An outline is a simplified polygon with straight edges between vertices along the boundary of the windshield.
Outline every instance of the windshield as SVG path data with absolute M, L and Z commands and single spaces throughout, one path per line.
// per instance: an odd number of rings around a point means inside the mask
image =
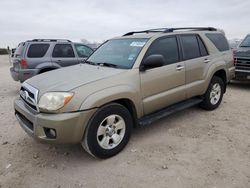
M 240 47 L 250 47 L 250 35 L 246 37 L 241 44 Z
M 139 54 L 141 50 L 147 41 L 149 39 L 140 39 L 136 38 L 138 39 L 116 39 L 110 40 L 105 43 L 100 47 L 89 57 L 87 61 L 92 63 L 93 64 L 113 65 L 113 67 L 128 69 L 132 68 L 133 64 L 134 65 L 135 61 Z

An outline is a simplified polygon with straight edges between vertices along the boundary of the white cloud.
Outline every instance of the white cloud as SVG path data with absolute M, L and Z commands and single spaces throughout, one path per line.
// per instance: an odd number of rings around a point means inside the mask
M 84 0 L 55 0 L 51 1 L 47 0 L 1 0 L 0 13 L 0 47 L 15 46 L 21 41 L 34 38 L 66 38 L 75 41 L 79 41 L 82 37 L 92 41 L 101 41 L 116 36 L 121 35 L 129 31 L 159 27 L 173 27 L 196 26 L 212 26 L 224 29 L 229 38 L 241 38 L 248 33 L 250 33 L 250 28 L 248 19 L 250 15 L 249 9 L 250 5 L 250 1 L 226 0 L 217 0 L 203 1 L 195 0 L 191 1 L 183 0 L 156 0 L 152 1 L 148 0 L 128 0 L 124 1 L 112 0 L 101 1 L 95 0 L 90 1 Z

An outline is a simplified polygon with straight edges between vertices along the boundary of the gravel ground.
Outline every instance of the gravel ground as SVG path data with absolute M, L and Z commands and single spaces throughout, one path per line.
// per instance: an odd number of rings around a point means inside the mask
M 250 182 L 250 93 L 250 84 L 234 83 L 230 85 L 221 105 L 217 110 L 210 112 L 204 111 L 196 107 L 191 108 L 173 115 L 145 128 L 139 128 L 135 130 L 127 147 L 119 154 L 111 159 L 99 160 L 91 157 L 78 145 L 46 145 L 38 143 L 28 136 L 20 127 L 14 115 L 13 100 L 17 97 L 20 84 L 11 79 L 9 72 L 8 56 L 0 56 L 0 187 L 21 188 L 48 188 L 53 187 L 57 188 L 90 187 L 138 187 L 166 187 L 173 188 L 177 187 L 194 188 L 250 188 Z

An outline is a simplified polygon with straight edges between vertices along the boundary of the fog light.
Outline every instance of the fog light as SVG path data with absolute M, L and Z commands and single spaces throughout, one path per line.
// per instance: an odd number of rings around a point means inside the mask
M 44 128 L 44 130 L 46 137 L 47 137 L 51 139 L 55 139 L 56 137 L 56 130 L 51 128 Z
M 49 133 L 54 137 L 56 137 L 56 133 L 55 130 L 51 129 L 50 128 Z

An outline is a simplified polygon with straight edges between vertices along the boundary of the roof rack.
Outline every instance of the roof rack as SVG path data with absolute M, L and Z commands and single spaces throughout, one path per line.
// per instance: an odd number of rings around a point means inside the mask
M 217 29 L 212 27 L 184 27 L 182 28 L 170 28 L 165 30 L 164 33 L 172 32 L 178 30 L 185 30 L 200 31 L 217 31 Z
M 137 31 L 129 32 L 123 35 L 123 36 L 127 36 L 135 34 L 144 33 L 152 33 L 159 32 L 163 32 L 167 29 L 169 28 L 155 28 L 157 29 L 152 29 L 140 31 Z
M 135 31 L 124 34 L 123 36 L 127 36 L 135 34 L 144 33 L 156 33 L 154 32 L 168 33 L 173 32 L 177 30 L 183 30 L 200 31 L 217 31 L 217 29 L 212 27 L 185 27 L 181 28 L 159 28 L 146 30 L 140 31 Z
M 64 39 L 34 39 L 30 41 L 34 42 L 72 42 L 70 40 Z

